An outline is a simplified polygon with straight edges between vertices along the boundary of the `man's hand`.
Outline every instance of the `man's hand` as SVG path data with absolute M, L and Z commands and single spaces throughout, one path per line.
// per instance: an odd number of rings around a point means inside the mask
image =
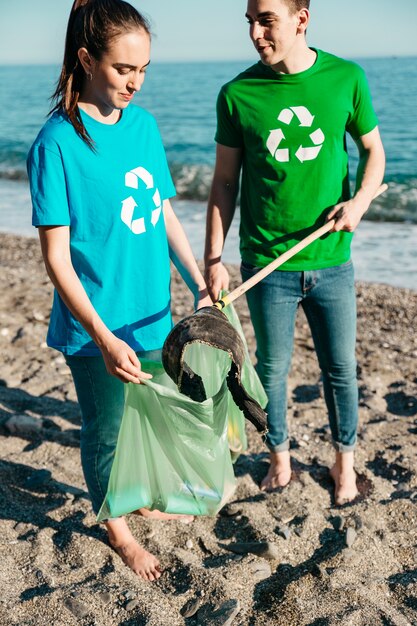
M 213 301 L 216 302 L 219 298 L 220 290 L 228 290 L 230 280 L 228 272 L 223 264 L 219 261 L 211 265 L 209 263 L 205 270 L 205 278 L 209 293 Z
M 104 345 L 100 347 L 108 373 L 116 377 L 125 383 L 131 382 L 139 384 L 144 380 L 151 379 L 152 375 L 142 371 L 140 362 L 134 350 L 128 344 L 114 336 Z
M 369 203 L 367 204 L 356 198 L 354 198 L 348 201 L 339 203 L 331 210 L 327 216 L 327 222 L 334 218 L 336 222 L 332 232 L 342 231 L 353 232 L 357 227 L 369 206 Z

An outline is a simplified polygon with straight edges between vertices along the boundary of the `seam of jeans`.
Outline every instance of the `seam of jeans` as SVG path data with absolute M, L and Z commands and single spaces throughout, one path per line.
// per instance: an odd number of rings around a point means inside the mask
M 100 445 L 101 438 L 100 425 L 101 421 L 98 415 L 98 408 L 97 399 L 94 381 L 94 377 L 92 374 L 86 362 L 85 365 L 86 371 L 90 381 L 92 393 L 96 410 L 98 437 L 97 451 L 96 452 L 94 462 L 94 472 L 96 483 L 103 502 L 105 495 L 101 487 L 98 470 L 97 460 L 99 456 L 100 452 L 101 444 Z M 94 502 L 93 507 L 94 509 Z

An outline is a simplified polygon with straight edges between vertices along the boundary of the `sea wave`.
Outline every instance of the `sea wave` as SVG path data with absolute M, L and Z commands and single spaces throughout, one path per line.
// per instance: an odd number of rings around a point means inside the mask
M 388 190 L 374 201 L 366 215 L 366 220 L 386 222 L 402 222 L 417 223 L 417 176 L 395 176 L 384 179 L 388 184 Z M 178 199 L 191 200 L 206 202 L 209 194 L 213 173 L 213 167 L 207 164 L 183 164 L 174 162 L 169 164 L 176 188 Z M 0 180 L 11 181 L 27 181 L 27 169 L 20 164 L 16 164 L 9 161 L 8 163 L 0 163 Z

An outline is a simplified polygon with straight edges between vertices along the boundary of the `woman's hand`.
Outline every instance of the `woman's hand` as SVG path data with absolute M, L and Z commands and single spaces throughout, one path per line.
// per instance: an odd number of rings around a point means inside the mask
M 204 307 L 210 306 L 214 303 L 213 302 L 208 292 L 207 286 L 206 288 L 205 286 L 198 290 L 198 291 L 195 296 L 195 298 L 194 305 L 196 310 L 197 310 Z
M 134 350 L 126 343 L 113 335 L 105 344 L 100 346 L 103 357 L 108 373 L 116 377 L 125 383 L 131 382 L 138 384 L 153 377 L 150 374 L 142 371 L 140 362 Z

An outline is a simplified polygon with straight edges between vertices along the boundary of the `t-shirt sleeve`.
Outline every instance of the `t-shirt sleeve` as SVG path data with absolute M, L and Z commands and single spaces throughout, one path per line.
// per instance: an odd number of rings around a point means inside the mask
M 354 87 L 353 102 L 353 110 L 347 125 L 347 130 L 352 137 L 356 139 L 372 131 L 378 124 L 378 119 L 374 110 L 367 78 L 361 67 L 357 66 L 357 74 Z
M 154 130 L 155 138 L 154 143 L 156 151 L 156 158 L 158 165 L 158 187 L 162 200 L 168 199 L 176 195 L 176 189 L 172 179 L 161 135 L 155 120 L 154 121 Z
M 215 141 L 222 145 L 234 148 L 240 148 L 243 146 L 242 135 L 240 131 L 238 123 L 233 114 L 233 108 L 229 97 L 223 88 L 220 92 L 217 99 L 217 128 L 215 136 Z
M 30 150 L 27 161 L 27 166 L 32 202 L 32 226 L 70 226 L 70 218 L 65 175 L 61 156 L 47 148 L 42 144 L 35 144 Z

